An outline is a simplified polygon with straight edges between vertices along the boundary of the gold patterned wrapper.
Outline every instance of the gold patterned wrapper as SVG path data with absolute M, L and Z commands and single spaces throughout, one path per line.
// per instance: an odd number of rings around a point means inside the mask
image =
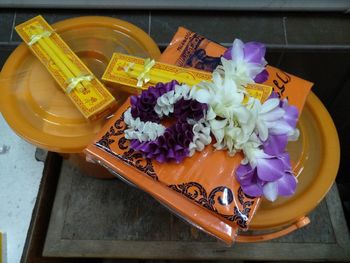
M 33 53 L 42 63 L 70 99 L 83 115 L 86 119 L 93 120 L 105 116 L 115 109 L 116 102 L 113 96 L 69 47 L 64 41 L 44 19 L 42 16 L 37 16 L 15 27 L 17 32 Z

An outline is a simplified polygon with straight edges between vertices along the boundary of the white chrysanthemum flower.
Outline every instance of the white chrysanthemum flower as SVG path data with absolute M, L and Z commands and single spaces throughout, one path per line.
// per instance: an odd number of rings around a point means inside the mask
M 142 142 L 155 140 L 158 137 L 164 134 L 166 128 L 162 125 L 152 122 L 145 122 L 141 121 L 139 117 L 135 119 L 132 117 L 131 113 L 131 109 L 129 108 L 124 114 L 124 121 L 127 125 L 128 127 L 129 128 L 125 130 L 125 138 L 129 140 L 134 139 L 136 139 Z
M 161 117 L 166 116 L 170 115 L 169 114 L 174 112 L 174 104 L 181 99 L 189 99 L 189 87 L 186 85 L 177 85 L 174 90 L 172 90 L 164 94 L 157 99 L 157 103 L 154 109 L 157 114 Z
M 174 112 L 174 105 L 175 101 L 174 94 L 174 90 L 173 90 L 164 94 L 160 97 L 157 100 L 157 104 L 156 104 L 154 109 L 157 114 L 162 117 L 163 115 L 168 116 L 169 114 Z
M 209 104 L 207 119 L 209 121 L 212 132 L 216 140 L 214 147 L 219 150 L 226 149 L 229 151 L 230 155 L 234 155 L 237 151 L 241 149 L 243 144 L 248 140 L 255 127 L 251 120 L 253 116 L 243 103 L 244 95 L 246 92 L 244 87 L 237 88 L 236 84 L 232 76 L 226 75 L 222 75 L 216 71 L 213 74 L 213 83 L 204 82 L 200 83 L 191 90 L 191 97 L 194 98 L 200 102 Z
M 212 80 L 214 82 L 202 82 L 197 85 L 198 86 L 191 89 L 191 97 L 202 103 L 206 103 L 210 105 L 214 110 L 215 114 L 223 118 L 230 118 L 233 114 L 238 108 L 242 107 L 242 102 L 244 98 L 244 94 L 243 90 L 237 88 L 234 79 L 227 76 L 222 77 L 218 72 L 214 71 Z
M 174 97 L 175 95 L 175 100 L 177 101 L 182 98 L 186 100 L 190 99 L 190 95 L 189 97 L 190 91 L 190 87 L 188 85 L 184 84 L 180 85 L 176 85 L 175 90 L 175 92 Z
M 189 119 L 188 122 L 189 124 L 193 125 L 192 132 L 193 130 L 193 139 L 189 146 L 190 153 L 189 156 L 192 156 L 195 152 L 196 151 L 201 151 L 203 150 L 205 146 L 210 144 L 212 140 L 210 133 L 210 129 L 209 124 L 205 119 L 201 119 L 200 121 L 197 121 Z

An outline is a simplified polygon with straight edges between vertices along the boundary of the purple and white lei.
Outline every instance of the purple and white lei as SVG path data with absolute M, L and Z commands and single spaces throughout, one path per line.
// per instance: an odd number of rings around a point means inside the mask
M 159 162 L 167 162 L 173 160 L 178 163 L 182 161 L 186 157 L 191 156 L 197 151 L 203 150 L 205 146 L 211 143 L 211 138 L 209 125 L 205 118 L 208 108 L 207 104 L 201 103 L 190 97 L 190 90 L 188 86 L 184 85 L 180 85 L 175 81 L 164 84 L 159 82 L 156 86 L 143 91 L 140 96 L 131 96 L 131 106 L 124 114 L 124 120 L 128 127 L 125 131 L 125 138 L 131 140 L 130 148 L 143 152 L 147 158 L 155 159 Z M 161 124 L 161 120 L 167 117 L 172 117 L 176 119 L 175 123 L 167 128 Z
M 288 105 L 288 101 L 279 99 L 273 91 L 269 98 L 262 103 L 256 98 L 249 96 L 245 86 L 250 83 L 261 83 L 267 80 L 268 74 L 265 68 L 267 63 L 264 57 L 266 50 L 263 44 L 255 42 L 244 43 L 236 38 L 232 47 L 227 50 L 221 59 L 221 64 L 214 70 L 211 82 L 202 82 L 190 88 L 185 85 L 180 85 L 175 81 L 164 84 L 159 82 L 155 87 L 151 87 L 140 95 L 131 97 L 131 108 L 125 113 L 124 118 L 128 128 L 125 132 L 125 137 L 131 140 L 131 148 L 143 152 L 147 158 L 153 158 L 160 162 L 164 162 L 174 160 L 178 163 L 195 152 L 203 150 L 205 146 L 211 143 L 211 134 L 217 141 L 212 145 L 218 150 L 227 150 L 231 156 L 243 151 L 244 157 L 235 174 L 244 192 L 248 195 L 255 197 L 264 196 L 273 202 L 278 195 L 287 196 L 292 195 L 296 189 L 297 180 L 292 171 L 288 152 L 286 150 L 287 142 L 298 138 L 299 132 L 296 126 L 299 113 L 296 107 Z M 167 128 L 160 123 L 163 117 L 176 117 L 176 123 Z

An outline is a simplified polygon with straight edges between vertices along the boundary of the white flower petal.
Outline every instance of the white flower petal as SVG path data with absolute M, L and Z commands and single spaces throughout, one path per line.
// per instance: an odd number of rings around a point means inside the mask
M 208 145 L 210 144 L 212 140 L 210 135 L 200 134 L 199 137 L 199 141 L 203 142 L 204 145 Z
M 214 71 L 212 74 L 212 80 L 214 84 L 213 87 L 217 89 L 218 88 L 223 85 L 223 78 L 222 78 L 220 73 L 218 71 Z
M 297 141 L 300 135 L 300 133 L 299 129 L 295 128 L 297 129 L 295 129 L 288 133 L 288 141 Z
M 141 142 L 147 141 L 154 140 L 159 136 L 163 135 L 166 129 L 163 125 L 151 122 L 143 122 L 138 118 L 134 119 L 131 114 L 131 109 L 128 109 L 124 114 L 124 120 L 127 125 L 128 129 L 127 128 L 124 132 L 126 140 L 127 139 L 136 139 L 140 141 Z
M 198 102 L 203 103 L 209 103 L 211 99 L 211 95 L 210 94 L 207 90 L 201 89 L 202 90 L 198 90 L 195 94 L 195 98 Z
M 239 39 L 235 39 L 232 46 L 232 56 L 234 60 L 238 61 L 242 61 L 244 57 L 244 53 L 243 49 L 244 47 L 244 43 Z
M 270 111 L 266 113 L 260 114 L 260 119 L 265 120 L 263 121 L 268 121 L 273 122 L 271 121 L 276 121 L 284 116 L 285 112 L 283 109 L 279 108 L 275 108 L 275 109 Z
M 234 108 L 233 111 L 240 123 L 241 124 L 247 123 L 251 116 L 251 114 L 245 107 L 241 106 L 241 107 Z
M 259 136 L 259 137 L 262 141 L 266 141 L 268 137 L 268 129 L 264 123 L 260 121 L 258 121 L 257 124 L 257 128 Z
M 206 119 L 208 120 L 212 120 L 215 119 L 216 115 L 212 108 L 213 107 L 209 107 L 207 113 Z
M 263 191 L 265 198 L 272 202 L 276 200 L 278 195 L 278 191 L 277 182 L 267 182 L 263 187 Z
M 221 120 L 217 120 L 215 119 L 210 121 L 210 125 L 212 129 L 212 130 L 216 130 L 223 129 L 227 124 L 228 120 L 227 119 Z
M 272 110 L 273 109 L 279 106 L 280 100 L 277 98 L 272 98 L 267 100 L 263 103 L 262 108 L 260 112 L 261 113 L 265 113 Z
M 194 125 L 192 130 L 194 135 L 193 137 L 193 141 L 190 144 L 190 151 L 193 149 L 198 151 L 202 151 L 206 145 L 210 144 L 211 142 L 210 130 L 208 127 L 209 125 L 209 123 L 203 119 L 202 119 L 195 124 Z M 209 133 L 208 130 L 208 128 L 209 129 Z
M 277 135 L 288 134 L 292 129 L 286 121 L 282 120 L 280 121 L 275 122 L 271 123 L 268 123 L 269 128 L 269 132 L 274 135 Z
M 221 143 L 223 139 L 225 134 L 224 135 L 224 130 L 222 129 L 215 129 L 217 130 L 212 130 L 214 136 L 217 142 L 217 144 L 221 144 Z
M 198 140 L 195 142 L 196 148 L 197 151 L 202 151 L 204 149 L 205 145 L 199 140 Z

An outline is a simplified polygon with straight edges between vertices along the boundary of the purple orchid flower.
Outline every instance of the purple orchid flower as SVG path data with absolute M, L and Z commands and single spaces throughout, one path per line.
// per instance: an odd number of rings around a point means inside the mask
M 271 124 L 272 123 L 267 123 L 269 129 L 268 132 L 271 135 L 287 135 L 287 137 L 289 141 L 293 141 L 297 139 L 299 135 L 299 131 L 296 128 L 297 120 L 298 122 L 299 113 L 298 109 L 294 106 L 289 104 L 287 99 L 282 99 L 279 103 L 278 107 L 283 110 L 283 115 L 281 119 L 276 120 Z M 278 98 L 278 94 L 276 92 L 272 91 L 271 95 L 269 96 L 268 100 Z
M 283 135 L 275 136 L 271 135 L 263 144 L 263 150 L 267 155 L 261 157 L 256 160 L 256 167 L 252 168 L 250 164 L 242 165 L 239 166 L 236 171 L 236 177 L 242 188 L 245 193 L 253 197 L 258 197 L 264 195 L 269 201 L 275 201 L 278 195 L 285 196 L 289 196 L 295 193 L 297 182 L 296 177 L 292 174 L 289 154 L 285 150 L 288 140 L 287 135 Z
M 285 114 L 283 117 L 284 121 L 286 121 L 290 127 L 294 129 L 296 126 L 297 121 L 299 116 L 299 112 L 297 108 L 294 106 L 289 104 L 287 99 L 282 99 L 280 102 L 280 103 L 279 107 L 285 110 Z M 279 93 L 272 91 L 268 99 L 277 98 L 279 98 L 278 94 Z
M 299 116 L 299 112 L 297 108 L 294 106 L 289 104 L 287 99 L 283 99 L 280 104 L 280 107 L 285 110 L 284 120 L 294 129 L 296 126 L 297 121 Z
M 261 83 L 265 82 L 268 78 L 268 75 L 269 77 L 267 70 L 263 67 L 265 67 L 267 63 L 265 59 L 266 48 L 264 44 L 257 42 L 248 42 L 244 44 L 240 40 L 236 39 L 232 47 L 228 48 L 225 52 L 223 56 L 226 59 L 231 60 L 235 59 L 234 53 L 235 51 L 234 50 L 235 42 L 243 46 L 243 60 L 247 63 L 256 65 L 261 67 L 262 68 L 261 72 L 255 75 L 254 80 L 257 83 Z

